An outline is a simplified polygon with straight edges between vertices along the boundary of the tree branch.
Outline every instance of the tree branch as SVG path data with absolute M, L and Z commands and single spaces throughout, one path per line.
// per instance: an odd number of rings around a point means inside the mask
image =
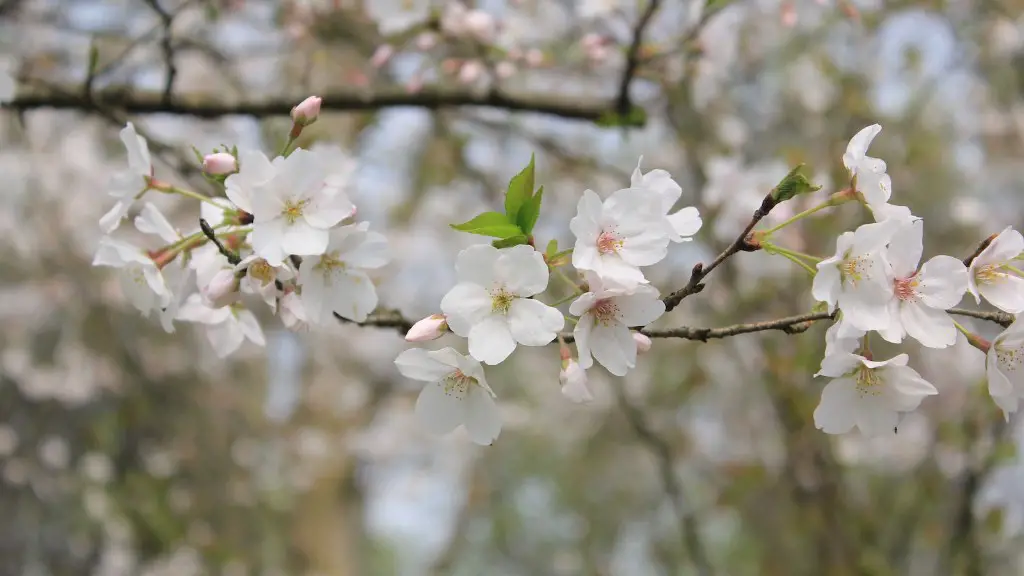
M 115 86 L 92 92 L 91 99 L 74 87 L 56 87 L 36 86 L 31 89 L 23 88 L 17 98 L 3 106 L 14 110 L 55 109 L 92 111 L 98 108 L 117 109 L 129 114 L 169 114 L 208 118 L 236 115 L 257 117 L 288 116 L 297 102 L 296 98 L 282 97 L 261 99 L 249 98 L 233 99 L 211 94 L 175 94 L 172 102 L 166 99 L 163 93 Z M 354 90 L 330 92 L 322 95 L 321 111 L 367 111 L 395 107 L 415 107 L 433 110 L 458 107 L 486 107 L 541 114 L 593 122 L 607 115 L 614 108 L 607 102 L 594 100 L 588 101 L 554 96 L 514 95 L 494 90 L 483 95 L 462 89 L 435 88 L 412 94 L 396 87 L 368 93 Z
M 640 53 L 645 29 L 649 24 L 658 8 L 661 0 L 649 0 L 648 6 L 638 20 L 633 31 L 631 44 L 627 51 L 625 68 L 620 83 L 616 105 L 616 109 L 620 115 L 626 116 L 631 106 L 631 101 L 629 91 L 630 85 L 640 65 Z
M 1015 318 L 1013 315 L 999 311 L 985 311 L 953 308 L 946 311 L 951 314 L 975 318 L 993 322 L 1005 328 L 1014 322 Z

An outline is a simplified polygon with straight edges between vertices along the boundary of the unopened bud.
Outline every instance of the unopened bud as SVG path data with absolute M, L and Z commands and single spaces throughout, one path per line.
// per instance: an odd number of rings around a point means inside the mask
M 559 374 L 559 378 L 562 393 L 566 398 L 575 403 L 586 403 L 592 401 L 593 397 L 587 385 L 586 371 L 581 367 L 577 361 L 571 359 L 563 362 L 563 367 Z
M 787 1 L 782 4 L 781 9 L 781 22 L 784 27 L 791 28 L 797 23 L 798 17 L 795 5 L 792 1 Z
M 294 123 L 301 126 L 305 126 L 311 124 L 317 120 L 319 115 L 322 102 L 322 98 L 315 96 L 310 96 L 292 109 L 291 116 Z
M 434 340 L 440 337 L 449 330 L 444 314 L 434 314 L 416 322 L 410 329 L 404 338 L 410 342 L 421 342 Z
M 276 269 L 265 260 L 266 259 L 258 258 L 248 264 L 247 272 L 250 277 L 259 281 L 261 285 L 265 286 L 276 279 Z
M 633 339 L 636 344 L 638 354 L 639 353 L 643 353 L 649 351 L 652 346 L 652 342 L 649 337 L 641 333 L 637 332 L 633 332 L 632 335 Z
M 376 49 L 370 60 L 371 66 L 378 69 L 384 66 L 391 58 L 394 54 L 394 48 L 389 44 L 382 44 L 376 48 Z
M 209 283 L 201 291 L 201 295 L 208 305 L 214 308 L 220 308 L 231 304 L 238 300 L 240 295 L 239 290 L 239 280 L 235 272 L 230 269 L 222 269 L 216 273 Z
M 228 153 L 222 152 L 205 155 L 203 159 L 202 167 L 204 172 L 211 175 L 223 175 L 233 173 L 237 171 L 237 162 L 234 156 Z

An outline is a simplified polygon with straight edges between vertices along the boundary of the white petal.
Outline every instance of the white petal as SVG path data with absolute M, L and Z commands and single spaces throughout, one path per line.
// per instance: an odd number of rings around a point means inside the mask
M 597 300 L 594 292 L 587 292 L 580 296 L 570 304 L 569 313 L 576 316 L 581 316 L 587 312 L 594 305 Z
M 982 283 L 978 285 L 979 292 L 986 300 L 996 307 L 1006 312 L 1013 314 L 1024 312 L 1024 279 L 1005 273 L 998 273 L 996 279 L 990 283 Z
M 527 245 L 519 245 L 500 250 L 500 254 L 494 265 L 494 281 L 503 286 L 510 292 L 522 297 L 532 296 L 541 292 L 547 287 L 549 276 L 548 268 L 541 254 L 532 247 Z
M 1006 227 L 976 259 L 975 263 L 980 265 L 991 264 L 1002 264 L 1014 258 L 1024 250 L 1024 236 L 1019 232 L 1010 227 Z
M 907 221 L 898 227 L 890 242 L 887 256 L 896 277 L 901 278 L 906 278 L 910 276 L 916 271 L 921 258 L 923 247 L 922 237 L 923 233 L 923 220 Z
M 207 326 L 207 338 L 218 357 L 225 358 L 238 349 L 244 341 L 244 334 L 240 326 L 236 322 L 228 321 Z
M 630 368 L 635 367 L 636 353 L 636 346 L 628 329 L 625 325 L 619 324 L 609 326 L 595 324 L 590 334 L 589 345 L 594 358 L 599 362 L 612 374 L 618 376 L 624 376 Z
M 622 246 L 618 253 L 624 262 L 633 266 L 649 266 L 657 263 L 666 258 L 669 239 L 657 231 L 653 230 L 641 234 L 624 238 Z
M 890 300 L 888 307 L 889 323 L 885 328 L 878 329 L 879 335 L 888 342 L 900 344 L 907 333 L 901 318 L 901 310 L 902 302 L 896 298 Z
M 377 232 L 366 232 L 362 243 L 353 250 L 343 253 L 340 259 L 344 261 L 347 265 L 365 269 L 375 269 L 386 265 L 391 259 L 389 244 L 385 236 Z
M 320 255 L 326 251 L 329 241 L 330 234 L 328 230 L 315 228 L 300 220 L 291 225 L 285 224 L 283 229 L 282 248 L 286 254 L 303 256 Z
M 611 254 L 612 255 L 601 256 L 596 260 L 597 265 L 595 269 L 605 283 L 614 284 L 624 287 L 634 287 L 638 285 L 648 283 L 642 272 L 634 265 L 627 263 L 617 255 Z M 575 267 L 581 269 L 579 265 Z
M 863 358 L 851 352 L 844 352 L 838 351 L 833 355 L 827 355 L 823 358 L 820 371 L 814 376 L 826 376 L 836 378 L 844 376 L 863 365 Z
M 695 235 L 700 229 L 703 223 L 697 207 L 686 207 L 668 216 L 669 221 L 676 233 L 683 238 L 689 237 Z
M 441 309 L 447 318 L 448 324 L 452 331 L 459 336 L 467 337 L 472 327 L 482 321 L 492 313 L 493 303 L 490 293 L 480 286 L 474 283 L 460 283 L 453 287 L 443 298 L 441 304 Z
M 831 314 L 837 304 L 842 285 L 842 280 L 841 275 L 837 267 L 833 265 L 827 265 L 823 262 L 818 264 L 818 269 L 813 279 L 812 286 L 812 295 L 816 301 L 825 302 L 829 305 L 829 311 Z
M 231 311 L 229 307 L 217 309 L 213 309 L 205 305 L 199 293 L 192 293 L 179 308 L 175 317 L 178 320 L 205 324 L 210 325 L 219 324 L 227 321 L 231 315 Z
M 891 290 L 886 297 L 881 296 L 885 292 L 872 288 L 868 288 L 868 282 L 861 283 L 865 288 L 852 291 L 845 291 L 840 294 L 838 304 L 844 315 L 844 321 L 859 329 L 867 331 L 885 329 L 890 322 L 889 303 L 893 297 Z
M 120 138 L 125 146 L 128 157 L 129 166 L 134 173 L 141 175 L 149 175 L 151 171 L 151 160 L 146 141 L 137 133 L 133 124 L 130 121 L 120 132 Z
M 329 228 L 336 225 L 345 219 L 355 214 L 356 208 L 344 192 L 334 188 L 324 188 L 321 192 L 315 195 L 312 201 L 304 210 L 303 217 L 307 223 L 316 228 Z
M 859 400 L 854 381 L 846 378 L 831 380 L 822 391 L 821 399 L 813 415 L 816 428 L 828 434 L 842 434 L 850 431 L 856 423 L 854 410 Z
M 887 221 L 883 222 L 864 224 L 855 230 L 853 238 L 853 254 L 867 254 L 876 252 L 882 250 L 889 242 L 893 235 L 900 227 L 900 221 Z
M 455 393 L 446 392 L 444 384 L 437 381 L 426 385 L 419 395 L 415 405 L 415 413 L 422 426 L 432 433 L 440 435 L 450 432 L 465 421 L 466 409 L 465 399 Z
M 123 219 L 131 208 L 131 201 L 119 201 L 106 213 L 102 216 L 99 222 L 101 230 L 106 233 L 110 233 L 117 229 Z
M 464 424 L 471 440 L 478 445 L 491 445 L 499 436 L 502 426 L 501 414 L 495 401 L 490 394 L 478 386 L 471 386 L 466 401 Z
M 501 363 L 515 350 L 516 343 L 511 334 L 508 322 L 503 316 L 491 315 L 473 326 L 470 330 L 468 335 L 469 353 L 476 359 L 486 364 L 493 365 Z
M 576 263 L 576 253 L 583 246 L 596 247 L 596 241 L 601 232 L 600 224 L 603 216 L 603 208 L 601 200 L 596 193 L 590 190 L 586 190 L 581 197 L 577 205 L 577 215 L 570 220 L 570 229 L 577 238 L 576 246 L 574 250 L 574 267 Z
M 857 134 L 852 137 L 843 156 L 844 166 L 852 172 L 865 156 L 870 145 L 873 140 L 881 131 L 881 126 L 877 124 L 873 124 L 860 130 Z
M 1013 413 L 1017 411 L 1019 403 L 1019 398 L 1013 385 L 1006 376 L 999 368 L 994 345 L 987 354 L 986 361 L 986 372 L 989 392 L 995 403 L 1003 410 L 1004 414 L 1008 419 L 1008 413 Z
M 907 333 L 925 346 L 933 348 L 944 348 L 955 344 L 957 336 L 957 331 L 953 320 L 945 311 L 929 307 L 922 303 L 906 302 L 900 306 L 900 321 Z
M 251 311 L 242 309 L 235 311 L 238 325 L 243 335 L 252 342 L 260 346 L 265 346 L 265 339 L 261 328 L 255 316 Z
M 533 299 L 517 298 L 512 303 L 508 313 L 508 320 L 509 328 L 513 338 L 520 344 L 528 346 L 543 346 L 553 341 L 564 325 L 564 317 L 558 310 Z
M 631 327 L 640 326 L 646 326 L 664 314 L 666 305 L 657 297 L 656 291 L 654 294 L 648 293 L 640 293 L 616 297 L 614 302 L 618 310 L 620 320 L 627 326 Z
M 452 365 L 443 361 L 426 350 L 419 348 L 411 348 L 398 355 L 394 362 L 402 375 L 411 379 L 429 382 L 440 382 L 455 371 Z M 456 353 L 452 348 L 446 348 L 447 354 Z
M 283 220 L 279 219 L 255 224 L 250 236 L 254 252 L 266 260 L 272 266 L 281 266 L 288 255 L 283 248 L 284 230 L 285 224 Z
M 456 267 L 457 276 L 460 283 L 473 283 L 490 290 L 495 278 L 495 265 L 499 257 L 499 250 L 488 244 L 479 244 L 468 247 L 460 252 L 457 258 Z
M 872 437 L 893 436 L 899 421 L 898 411 L 888 409 L 879 402 L 873 402 L 863 398 L 857 408 L 855 416 L 858 428 L 866 435 Z
M 179 240 L 180 236 L 159 209 L 151 203 L 147 202 L 140 213 L 136 218 L 134 222 L 137 229 L 146 234 L 153 234 L 157 235 L 166 242 L 173 243 Z
M 933 308 L 946 309 L 957 305 L 962 299 L 967 288 L 968 278 L 968 270 L 959 259 L 950 256 L 940 255 L 928 260 L 921 268 L 918 278 L 919 283 L 916 290 L 924 303 Z
M 926 381 L 914 370 L 906 366 L 891 365 L 880 369 L 876 372 L 886 385 L 883 395 L 889 407 L 893 410 L 903 412 L 917 409 L 925 397 L 938 394 L 937 390 L 933 385 Z
M 579 320 L 573 331 L 580 366 L 585 369 L 590 368 L 593 364 L 593 360 L 590 348 L 590 338 L 595 322 L 593 316 L 589 315 L 584 315 Z
M 325 307 L 344 318 L 358 322 L 364 322 L 368 316 L 377 307 L 378 299 L 375 288 L 370 278 L 362 272 L 348 270 L 346 271 L 338 271 L 331 276 L 332 283 L 327 286 Z

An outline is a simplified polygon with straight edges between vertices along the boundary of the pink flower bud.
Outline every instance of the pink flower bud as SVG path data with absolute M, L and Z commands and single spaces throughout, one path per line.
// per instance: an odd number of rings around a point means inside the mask
M 410 342 L 421 342 L 433 340 L 441 337 L 448 329 L 445 316 L 442 314 L 434 314 L 416 322 L 406 334 L 405 339 Z
M 220 308 L 232 304 L 240 298 L 239 287 L 240 282 L 233 270 L 229 269 L 222 269 L 216 273 L 209 283 L 201 289 L 201 294 L 205 302 L 213 308 Z
M 797 22 L 798 16 L 795 5 L 791 2 L 784 2 L 781 7 L 781 22 L 783 26 L 789 28 L 794 26 Z
M 458 80 L 464 84 L 472 84 L 476 82 L 481 78 L 485 71 L 484 66 L 479 60 L 469 60 L 463 64 L 459 71 Z
M 569 360 L 563 363 L 564 367 L 560 372 L 559 377 L 562 394 L 571 401 L 575 403 L 586 403 L 592 401 L 593 397 L 587 385 L 587 379 L 585 370 L 574 360 Z
M 233 173 L 237 171 L 237 162 L 234 156 L 228 153 L 221 152 L 206 155 L 203 159 L 202 167 L 204 172 L 211 175 L 223 175 Z
M 319 115 L 322 102 L 322 98 L 315 96 L 310 96 L 292 109 L 291 116 L 295 123 L 303 126 L 311 124 L 316 121 Z
M 433 48 L 437 45 L 437 35 L 431 32 L 422 32 L 415 38 L 415 45 L 418 50 L 425 51 L 431 50 Z
M 544 53 L 538 49 L 534 48 L 527 51 L 525 55 L 525 59 L 528 66 L 533 67 L 537 67 L 543 64 L 545 60 Z
M 647 336 L 638 332 L 633 332 L 632 336 L 636 344 L 638 353 L 643 353 L 649 351 L 652 345 L 651 339 Z
M 503 60 L 496 65 L 495 72 L 498 77 L 504 79 L 508 78 L 514 75 L 516 71 L 516 67 L 511 61 Z
M 486 42 L 492 38 L 495 32 L 495 19 L 488 13 L 481 10 L 471 10 L 462 18 L 462 24 L 467 33 L 477 38 L 478 40 Z
M 378 69 L 384 66 L 391 58 L 394 54 L 394 48 L 389 44 L 382 44 L 376 48 L 376 49 L 370 60 L 371 66 Z
M 589 51 L 596 47 L 603 46 L 604 42 L 604 38 L 599 34 L 591 32 L 586 34 L 581 38 L 580 43 L 582 47 L 585 51 Z

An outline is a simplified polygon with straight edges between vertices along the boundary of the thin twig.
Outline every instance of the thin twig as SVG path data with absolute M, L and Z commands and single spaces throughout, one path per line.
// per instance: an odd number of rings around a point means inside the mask
M 241 259 L 238 254 L 226 247 L 217 236 L 215 231 L 205 219 L 199 218 L 200 226 L 203 233 L 218 249 L 227 259 L 230 264 L 234 266 L 240 263 Z
M 631 83 L 640 65 L 640 54 L 642 46 L 644 31 L 652 19 L 660 4 L 660 0 L 649 0 L 648 6 L 638 20 L 633 31 L 631 44 L 627 51 L 625 68 L 620 83 L 616 104 L 616 109 L 620 115 L 627 115 L 631 106 L 631 101 L 629 91 Z
M 175 54 L 172 42 L 172 28 L 175 15 L 167 11 L 161 7 L 158 0 L 143 0 L 159 17 L 163 31 L 161 42 L 161 46 L 166 70 L 165 81 L 162 93 L 161 100 L 164 104 L 170 104 L 172 97 L 174 81 L 177 75 L 177 69 L 175 63 Z

